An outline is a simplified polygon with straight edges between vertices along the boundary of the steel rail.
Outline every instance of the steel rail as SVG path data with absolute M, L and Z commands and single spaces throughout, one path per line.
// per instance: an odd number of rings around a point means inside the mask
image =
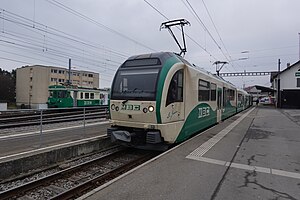
M 53 181 L 62 178 L 67 175 L 77 171 L 78 170 L 85 167 L 97 162 L 104 162 L 120 155 L 120 153 L 124 154 L 123 149 L 116 151 L 100 157 L 80 164 L 61 171 L 55 173 L 39 179 L 29 182 L 25 184 L 5 191 L 1 193 L 0 194 L 0 199 L 5 200 L 3 199 L 8 199 L 13 198 L 17 196 L 23 195 L 28 191 L 32 190 L 38 187 L 45 185 L 47 185 Z
M 58 200 L 71 199 L 76 198 L 101 185 L 107 181 L 107 180 L 111 180 L 122 174 L 152 158 L 154 154 L 153 153 L 149 153 L 132 161 L 109 171 L 83 183 L 62 193 L 56 196 L 49 199 L 54 200 Z

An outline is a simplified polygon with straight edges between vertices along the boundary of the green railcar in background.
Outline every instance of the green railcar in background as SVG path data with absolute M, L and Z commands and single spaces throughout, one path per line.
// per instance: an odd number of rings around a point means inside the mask
M 53 85 L 48 87 L 49 93 L 48 101 L 47 103 L 49 108 L 59 108 L 80 107 L 96 106 L 103 105 L 107 105 L 108 103 L 108 97 L 109 91 L 105 90 L 79 87 L 73 86 Z

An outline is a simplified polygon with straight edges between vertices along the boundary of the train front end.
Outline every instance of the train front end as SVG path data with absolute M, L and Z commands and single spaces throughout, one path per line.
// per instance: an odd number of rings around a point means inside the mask
M 152 149 L 163 150 L 167 147 L 158 122 L 158 116 L 160 116 L 160 101 L 161 95 L 158 91 L 162 83 L 159 81 L 162 70 L 166 61 L 171 55 L 167 53 L 156 53 L 154 54 L 150 54 L 131 57 L 122 64 L 115 75 L 112 86 L 110 104 L 111 126 L 107 131 L 108 136 L 110 136 L 113 143 L 114 142 L 120 143 L 123 145 L 146 149 Z
M 64 86 L 56 85 L 52 85 L 48 87 L 49 93 L 49 95 L 47 103 L 49 108 L 63 108 L 72 107 L 73 105 L 73 100 L 70 95 L 70 91 Z

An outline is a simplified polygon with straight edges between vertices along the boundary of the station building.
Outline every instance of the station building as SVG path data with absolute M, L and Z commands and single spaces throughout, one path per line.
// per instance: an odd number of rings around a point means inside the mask
M 273 96 L 274 96 L 274 90 L 271 88 L 258 85 L 253 85 L 255 86 L 250 86 L 243 89 L 246 91 L 250 94 L 252 95 L 253 99 L 254 102 L 257 98 L 259 98 Z
M 277 107 L 286 108 L 300 108 L 300 59 L 299 61 L 291 65 L 288 64 L 287 68 L 280 72 L 275 74 L 271 75 L 271 82 L 273 89 L 277 91 L 278 87 L 278 78 L 280 81 L 280 85 L 279 85 L 281 95 L 280 96 L 280 103 Z M 277 92 L 275 92 L 275 96 L 277 99 Z
M 47 108 L 48 90 L 48 86 L 53 85 L 59 85 L 64 83 L 68 81 L 69 74 L 69 70 L 65 68 L 50 66 L 34 65 L 32 66 L 26 66 L 16 69 L 16 103 L 18 107 L 27 108 Z M 71 70 L 71 74 L 70 78 L 72 84 L 80 87 L 91 88 L 99 88 L 99 73 L 96 73 L 88 71 Z

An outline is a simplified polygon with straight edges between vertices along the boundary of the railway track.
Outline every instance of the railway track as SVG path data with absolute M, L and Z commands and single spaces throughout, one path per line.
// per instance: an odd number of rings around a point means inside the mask
M 131 149 L 123 149 L 111 152 L 107 154 L 85 162 L 54 173 L 44 177 L 18 186 L 4 191 L 0 192 L 0 199 L 73 199 L 78 197 L 125 172 L 157 155 L 157 153 Z
M 30 113 L 26 113 L 18 112 L 11 114 L 0 114 L 0 128 L 11 128 L 24 126 L 28 126 L 37 125 L 41 124 L 41 119 L 43 124 L 48 124 L 60 122 L 64 122 L 84 120 L 100 118 L 108 118 L 108 106 L 100 106 L 102 107 L 89 108 L 85 108 L 85 111 L 83 108 L 69 109 L 55 109 L 43 110 L 41 113 L 40 109 Z

